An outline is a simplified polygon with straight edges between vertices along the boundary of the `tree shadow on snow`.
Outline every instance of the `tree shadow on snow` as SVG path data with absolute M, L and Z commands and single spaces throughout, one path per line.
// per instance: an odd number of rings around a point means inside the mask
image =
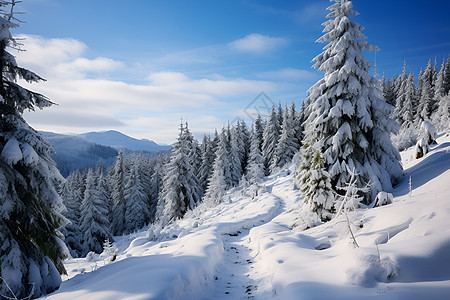
M 414 166 L 406 170 L 405 169 L 405 174 L 400 183 L 395 186 L 392 194 L 396 197 L 408 194 L 409 192 L 409 179 L 411 176 L 412 186 L 413 190 L 421 186 L 450 169 L 450 152 L 441 151 L 432 154 L 424 158 L 421 162 Z M 439 149 L 447 147 L 450 147 L 450 143 L 447 142 L 440 145 L 434 149 Z

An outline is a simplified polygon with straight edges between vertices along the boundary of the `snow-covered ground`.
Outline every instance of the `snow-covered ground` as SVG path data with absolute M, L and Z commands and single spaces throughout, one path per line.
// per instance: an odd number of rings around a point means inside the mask
M 48 296 L 49 299 L 278 299 L 364 299 L 377 297 L 377 299 L 449 299 L 450 291 L 450 135 L 443 135 L 438 138 L 438 144 L 422 159 L 412 159 L 413 148 L 403 152 L 402 157 L 406 175 L 393 192 L 394 203 L 386 206 L 350 212 L 349 217 L 359 248 L 355 247 L 350 235 L 345 216 L 306 231 L 299 231 L 292 227 L 301 201 L 298 191 L 293 190 L 293 177 L 286 171 L 266 179 L 267 192 L 253 198 L 244 195 L 238 190 L 233 191 L 225 202 L 211 209 L 201 206 L 164 232 L 165 239 L 161 241 L 150 241 L 145 231 L 129 236 L 117 238 L 119 253 L 116 261 L 109 263 L 98 257 L 92 261 L 81 259 L 70 260 L 65 264 L 69 274 L 58 291 Z M 412 193 L 408 192 L 411 177 Z

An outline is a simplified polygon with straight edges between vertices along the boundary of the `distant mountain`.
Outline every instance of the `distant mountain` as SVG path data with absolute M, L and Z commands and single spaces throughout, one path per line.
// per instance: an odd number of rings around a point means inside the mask
M 55 152 L 52 157 L 57 164 L 58 168 L 63 176 L 66 177 L 73 171 L 96 167 L 100 160 L 107 169 L 114 164 L 118 153 L 117 149 L 108 146 L 97 144 L 77 136 L 57 134 L 50 132 L 40 132 L 43 136 L 52 146 Z
M 86 140 L 99 144 L 111 146 L 115 148 L 127 148 L 131 150 L 138 151 L 150 152 L 151 153 L 169 150 L 172 147 L 164 145 L 158 145 L 153 141 L 145 139 L 136 139 L 114 130 L 102 132 L 91 132 L 78 135 Z
M 114 163 L 118 154 L 118 149 L 123 148 L 125 156 L 137 151 L 152 153 L 170 150 L 171 146 L 159 145 L 152 141 L 144 139 L 141 140 L 133 138 L 119 132 L 113 130 L 104 132 L 92 132 L 75 135 L 70 135 L 58 134 L 50 132 L 41 132 L 44 138 L 49 141 L 55 151 L 52 157 L 55 160 L 62 175 L 66 177 L 73 171 L 96 167 L 101 160 L 106 169 L 109 169 Z

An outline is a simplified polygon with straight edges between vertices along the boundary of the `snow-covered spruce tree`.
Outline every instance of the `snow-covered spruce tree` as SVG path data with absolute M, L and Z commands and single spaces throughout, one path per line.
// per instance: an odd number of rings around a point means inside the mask
M 432 116 L 433 125 L 434 123 L 439 129 L 443 129 L 449 126 L 447 117 L 446 110 L 448 110 L 448 106 L 446 102 L 447 99 L 445 91 L 446 82 L 445 81 L 446 66 L 445 61 L 443 61 L 440 69 L 436 76 L 435 89 L 434 102 L 435 100 L 436 106 L 433 111 Z
M 445 65 L 444 76 L 444 94 L 447 95 L 450 91 L 450 58 L 449 56 Z
M 242 176 L 241 150 L 240 140 L 239 133 L 237 127 L 233 126 L 232 130 L 228 132 L 231 134 L 230 139 L 230 143 L 228 151 L 229 153 L 230 171 L 231 179 L 231 183 L 233 187 L 237 186 Z
M 401 111 L 405 102 L 407 77 L 408 77 L 406 70 L 406 60 L 404 63 L 403 70 L 399 77 L 397 79 L 398 86 L 396 94 L 395 106 L 394 115 L 397 121 L 401 124 L 403 124 L 404 120 L 403 119 L 403 115 Z
M 297 225 L 305 229 L 313 227 L 322 222 L 331 220 L 334 209 L 335 201 L 335 195 L 331 185 L 330 175 L 325 168 L 323 156 L 318 142 L 314 140 L 314 136 L 312 132 L 313 127 L 307 129 L 305 134 L 306 138 L 300 151 L 301 155 L 298 178 L 296 178 L 304 201 L 299 214 L 299 220 Z
M 76 172 L 71 174 L 61 186 L 61 191 L 60 193 L 64 204 L 66 208 L 63 212 L 63 214 L 69 222 L 64 226 L 60 229 L 65 238 L 65 242 L 69 250 L 72 257 L 79 257 L 82 249 L 81 242 L 82 238 L 80 228 L 81 204 L 80 197 L 75 182 L 78 182 L 79 173 Z
M 264 128 L 263 134 L 262 151 L 263 156 L 265 160 L 265 165 L 266 175 L 270 175 L 270 167 L 279 138 L 280 134 L 280 127 L 279 123 L 278 116 L 275 110 L 275 106 L 273 106 L 269 117 Z
M 108 183 L 107 179 L 104 175 L 104 168 L 103 163 L 99 162 L 96 173 L 97 177 L 97 187 L 96 187 L 100 201 L 104 202 L 108 213 L 107 217 L 110 222 L 112 218 L 112 209 L 113 203 L 112 205 L 111 189 Z
M 124 197 L 123 193 L 125 186 L 125 179 L 126 171 L 124 165 L 123 149 L 120 149 L 114 166 L 109 175 L 109 179 L 110 185 L 112 189 L 112 214 L 111 230 L 114 235 L 119 235 L 124 232 L 125 216 L 125 212 L 126 206 Z
M 201 160 L 201 155 L 202 157 L 200 146 L 199 148 L 198 142 L 193 136 L 189 129 L 187 121 L 185 127 L 183 131 L 183 138 L 186 144 L 186 148 L 188 152 L 189 159 L 191 163 L 193 172 L 195 176 L 192 178 L 193 182 L 192 190 L 194 194 L 195 204 L 199 202 L 202 196 L 202 192 L 200 184 L 198 181 L 198 178 L 200 174 Z
M 210 136 L 204 135 L 203 141 L 201 147 L 202 156 L 201 159 L 202 162 L 200 167 L 200 171 L 199 182 L 202 190 L 202 194 L 204 194 L 207 188 L 207 184 L 208 180 L 212 173 L 215 155 L 212 142 Z
M 223 201 L 223 197 L 225 193 L 225 190 L 232 186 L 230 168 L 229 155 L 227 149 L 227 135 L 225 129 L 223 129 L 216 149 L 216 153 L 213 167 L 213 171 L 208 181 L 208 187 L 205 194 L 204 198 L 204 202 L 205 202 L 212 206 Z
M 150 214 L 148 206 L 148 197 L 145 192 L 140 172 L 137 164 L 135 164 L 128 175 L 127 181 L 124 192 L 124 197 L 126 205 L 125 220 L 125 232 L 131 233 L 142 228 L 148 224 L 150 218 Z
M 361 31 L 363 27 L 348 17 L 356 13 L 352 8 L 352 2 L 347 0 L 335 0 L 336 2 L 327 9 L 331 11 L 326 17 L 330 19 L 324 23 L 326 33 L 317 42 L 327 43 L 323 52 L 314 59 L 315 63 L 314 67 L 324 72 L 324 77 L 311 88 L 306 102 L 310 103 L 308 109 L 307 127 L 313 125 L 316 130 L 314 140 L 318 141 L 320 149 L 324 156 L 324 165 L 330 176 L 333 187 L 345 185 L 349 179 L 348 170 L 356 169 L 358 186 L 364 186 L 370 181 L 372 190 L 364 196 L 366 202 L 372 201 L 380 190 L 390 190 L 396 178 L 402 174 L 399 154 L 390 141 L 389 133 L 397 129 L 396 123 L 388 117 L 392 112 L 393 107 L 380 99 L 377 80 L 369 74 L 370 62 L 363 56 L 363 51 L 376 49 L 365 40 L 366 36 Z
M 426 120 L 430 120 L 431 115 L 434 105 L 434 95 L 435 97 L 434 89 L 434 85 L 433 79 L 434 75 L 433 67 L 431 64 L 431 60 L 429 60 L 426 69 L 423 71 L 419 80 L 421 83 L 420 97 L 418 102 L 416 123 L 420 124 L 421 122 Z
M 259 147 L 262 152 L 263 135 L 265 126 L 265 125 L 260 114 L 258 114 L 258 115 L 254 122 L 254 130 L 257 137 L 256 137 L 259 142 Z
M 403 122 L 401 124 L 403 128 L 412 128 L 413 126 L 415 114 L 415 109 L 417 104 L 415 84 L 415 78 L 413 74 L 409 74 L 406 80 L 404 95 L 404 100 L 401 108 L 399 111 Z
M 384 101 L 391 105 L 395 105 L 395 96 L 394 89 L 392 81 L 387 80 L 384 74 L 381 80 L 381 90 L 383 97 Z
M 180 133 L 177 141 L 172 148 L 170 161 L 166 167 L 165 171 L 165 175 L 163 179 L 163 186 L 158 204 L 157 218 L 163 227 L 177 219 L 182 218 L 187 211 L 194 208 L 198 201 L 198 180 L 195 175 L 192 162 L 190 159 L 191 148 L 189 148 L 189 142 L 185 138 L 183 123 L 180 126 Z
M 406 81 L 404 85 L 403 98 L 403 102 L 398 110 L 396 107 L 396 111 L 398 115 L 402 120 L 402 123 L 399 132 L 395 135 L 392 136 L 393 142 L 397 149 L 401 151 L 412 146 L 416 144 L 418 136 L 418 130 L 419 126 L 415 122 L 416 118 L 415 117 L 416 113 L 415 111 L 417 104 L 416 92 L 415 85 L 415 79 L 413 73 L 407 76 Z
M 251 143 L 250 148 L 249 161 L 247 171 L 247 175 L 248 181 L 250 185 L 257 186 L 261 185 L 264 177 L 264 159 L 261 152 L 260 148 L 260 144 L 259 135 L 256 131 L 254 125 L 252 128 Z
M 29 70 L 19 67 L 14 57 L 9 51 L 10 47 L 19 47 L 9 30 L 18 26 L 12 10 L 16 1 L 0 1 L 0 113 L 0 258 L 0 295 L 13 298 L 36 297 L 57 289 L 61 282 L 60 273 L 66 273 L 62 261 L 69 256 L 67 248 L 61 240 L 62 236 L 57 229 L 67 222 L 62 213 L 64 206 L 53 184 L 64 181 L 51 157 L 52 150 L 50 144 L 43 139 L 40 134 L 30 127 L 22 117 L 23 110 L 50 107 L 53 103 L 43 95 L 31 91 L 17 84 L 18 77 L 31 83 L 44 80 Z M 13 296 L 7 286 L 14 292 Z
M 293 129 L 294 133 L 294 141 L 296 144 L 296 153 L 297 153 L 299 149 L 303 139 L 303 128 L 301 122 L 300 117 L 296 110 L 296 106 L 294 100 L 291 103 L 289 110 L 289 115 L 290 121 L 292 124 Z
M 436 120 L 440 120 L 435 124 L 437 124 L 439 129 L 444 130 L 450 129 L 450 90 L 447 95 L 443 96 L 440 96 L 438 105 L 438 109 L 436 113 Z
M 112 240 L 109 229 L 109 225 L 107 204 L 101 198 L 97 189 L 97 182 L 98 178 L 93 170 L 89 169 L 86 179 L 86 187 L 83 201 L 81 205 L 81 229 L 83 237 L 82 247 L 83 246 L 82 256 L 85 256 L 88 252 L 93 251 L 97 253 L 101 253 L 103 249 L 102 245 L 105 240 L 108 239 Z
M 298 143 L 296 142 L 296 138 L 294 124 L 294 119 L 291 114 L 286 104 L 284 113 L 283 118 L 281 133 L 279 140 L 275 149 L 272 161 L 270 168 L 271 173 L 275 172 L 289 163 L 298 150 Z

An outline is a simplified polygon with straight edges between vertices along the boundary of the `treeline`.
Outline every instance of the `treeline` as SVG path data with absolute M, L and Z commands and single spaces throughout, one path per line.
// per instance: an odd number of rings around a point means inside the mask
M 131 233 L 154 221 L 163 166 L 168 158 L 168 153 L 163 152 L 158 155 L 138 153 L 132 154 L 125 158 L 122 150 L 120 150 L 113 168 L 105 175 L 105 167 L 100 162 L 97 168 L 74 172 L 70 174 L 60 188 L 60 193 L 63 199 L 66 209 L 63 213 L 70 223 L 64 226 L 61 230 L 65 237 L 65 241 L 73 257 L 85 256 L 89 251 L 101 252 L 104 241 L 108 239 L 113 242 L 112 236 Z
M 428 121 L 441 130 L 449 127 L 450 115 L 450 57 L 447 61 L 443 60 L 439 69 L 436 60 L 433 65 L 430 59 L 425 69 L 421 70 L 417 79 L 413 73 L 407 73 L 407 66 L 405 61 L 403 70 L 401 74 L 390 79 L 382 78 L 381 85 L 382 95 L 387 102 L 395 107 L 392 118 L 396 119 L 401 126 L 398 134 L 393 137 L 393 142 L 400 151 L 411 146 L 417 142 L 419 129 L 423 121 Z

